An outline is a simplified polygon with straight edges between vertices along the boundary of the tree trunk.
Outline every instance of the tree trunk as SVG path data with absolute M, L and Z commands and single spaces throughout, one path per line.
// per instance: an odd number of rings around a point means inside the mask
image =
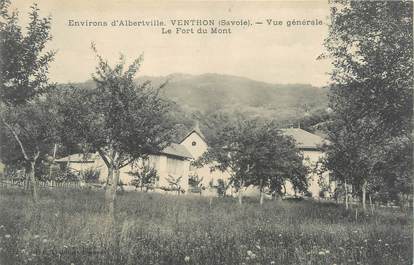
M 358 219 L 358 209 L 356 206 L 355 211 L 356 209 L 355 214 L 355 220 L 357 223 Z
M 279 192 L 274 192 L 272 196 L 274 201 L 277 202 L 281 200 L 281 196 Z
M 29 175 L 30 181 L 32 188 L 32 195 L 33 201 L 37 203 L 38 201 L 38 196 L 37 185 L 35 177 L 35 164 L 36 160 L 35 159 L 31 161 L 30 162 L 30 171 L 28 175 Z
M 106 188 L 105 195 L 105 201 L 107 213 L 107 220 L 108 222 L 106 227 L 109 241 L 111 248 L 116 249 L 119 247 L 118 235 L 115 228 L 116 226 L 115 213 L 116 195 L 120 172 L 119 169 L 111 165 L 108 168 L 108 184 Z
M 371 214 L 373 215 L 374 211 L 372 201 L 371 195 L 369 195 L 370 206 L 371 210 Z
M 57 148 L 57 144 L 54 144 L 54 148 L 53 152 L 52 161 L 50 162 L 49 169 L 49 178 L 51 178 L 52 172 L 52 168 L 54 164 L 56 157 Z
M 263 179 L 261 179 L 260 184 L 260 205 L 263 205 L 263 198 L 264 200 L 263 195 L 264 197 L 263 192 Z
M 118 187 L 120 174 L 120 170 L 116 168 L 114 170 L 113 178 L 113 182 L 111 188 L 111 193 L 110 208 L 110 212 L 113 216 L 114 214 L 115 207 L 116 195 Z
M 108 166 L 108 171 L 107 184 L 105 194 L 105 203 L 106 209 L 109 215 L 112 217 L 114 216 L 114 201 L 116 189 L 115 179 L 114 174 L 114 169 L 111 165 L 109 168 Z M 115 186 L 115 190 L 114 188 Z
M 29 191 L 30 189 L 30 180 L 31 182 L 30 175 L 30 170 L 27 170 L 25 167 L 24 172 L 24 189 L 25 191 Z
M 263 188 L 260 188 L 260 205 L 263 205 L 264 199 Z
M 238 199 L 239 205 L 242 205 L 242 196 L 243 198 L 242 193 L 242 188 L 240 188 L 238 192 Z
M 238 201 L 240 206 L 242 205 L 243 195 L 242 188 L 243 190 L 243 182 L 241 179 L 240 183 L 240 187 L 238 191 Z M 249 164 L 248 167 L 249 169 Z
M 348 196 L 348 188 L 346 180 L 345 181 L 345 204 L 347 211 L 349 207 Z
M 366 211 L 366 194 L 367 182 L 365 179 L 362 186 L 362 202 L 363 210 Z

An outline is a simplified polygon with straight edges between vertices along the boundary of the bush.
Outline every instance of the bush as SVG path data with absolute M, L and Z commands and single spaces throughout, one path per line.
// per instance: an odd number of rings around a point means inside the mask
M 146 165 L 141 168 L 138 168 L 138 170 L 129 172 L 127 173 L 133 176 L 133 180 L 131 181 L 131 185 L 135 186 L 136 188 L 140 188 L 142 191 L 144 187 L 146 192 L 150 189 L 154 189 L 154 188 L 156 181 L 158 181 L 159 177 L 157 172 L 155 168 Z
M 100 171 L 96 169 L 88 169 L 82 172 L 82 179 L 87 183 L 99 183 L 100 173 Z
M 217 193 L 219 197 L 224 197 L 228 188 L 228 183 L 222 179 L 218 179 L 216 185 L 213 184 L 213 182 L 210 182 L 210 187 L 216 189 Z
M 200 178 L 198 175 L 190 175 L 188 181 L 188 183 L 190 188 L 190 192 L 196 193 L 200 193 L 201 195 L 202 190 L 206 189 L 205 188 L 202 183 L 203 179 L 203 177 Z
M 60 169 L 56 171 L 52 177 L 52 179 L 58 182 L 66 182 L 77 181 L 81 178 L 80 174 L 73 171 L 69 168 L 65 168 L 67 169 Z

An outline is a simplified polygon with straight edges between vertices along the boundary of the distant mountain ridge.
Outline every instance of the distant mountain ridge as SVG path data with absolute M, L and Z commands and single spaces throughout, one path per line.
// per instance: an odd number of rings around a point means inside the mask
M 307 112 L 311 112 L 316 109 L 326 108 L 328 100 L 327 95 L 328 89 L 317 87 L 307 84 L 275 84 L 258 81 L 243 77 L 209 73 L 200 75 L 178 74 L 173 74 L 161 77 L 152 77 L 144 76 L 137 79 L 138 83 L 144 80 L 151 80 L 155 87 L 168 80 L 168 82 L 163 91 L 164 96 L 176 102 L 185 109 L 192 111 L 210 112 L 215 111 L 226 111 L 230 112 L 235 111 L 241 112 L 250 116 L 258 116 L 280 120 L 287 120 L 301 117 Z
M 202 113 L 208 113 L 220 111 L 225 112 L 238 112 L 253 117 L 260 117 L 279 120 L 289 120 L 301 118 L 306 114 L 318 109 L 326 108 L 328 100 L 327 96 L 328 88 L 315 87 L 309 84 L 275 84 L 258 81 L 243 77 L 229 75 L 210 73 L 198 75 L 177 73 L 164 76 L 142 76 L 136 79 L 137 83 L 141 83 L 147 80 L 152 82 L 153 86 L 156 87 L 169 80 L 162 92 L 162 96 L 174 101 L 185 111 L 190 113 L 198 111 Z M 94 83 L 90 80 L 86 82 L 74 84 L 85 87 L 93 87 Z

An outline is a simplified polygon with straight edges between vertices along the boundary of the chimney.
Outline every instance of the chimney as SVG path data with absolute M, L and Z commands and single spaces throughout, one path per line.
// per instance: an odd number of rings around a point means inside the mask
M 198 120 L 195 121 L 194 130 L 199 131 L 200 131 L 199 122 Z

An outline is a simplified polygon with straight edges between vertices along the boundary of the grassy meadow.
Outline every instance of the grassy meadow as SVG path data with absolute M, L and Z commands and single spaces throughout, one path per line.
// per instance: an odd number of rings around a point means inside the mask
M 355 220 L 355 208 L 347 212 L 342 206 L 333 203 L 306 201 L 266 201 L 262 207 L 255 200 L 247 200 L 241 208 L 233 198 L 214 198 L 211 203 L 209 198 L 194 196 L 183 196 L 141 193 L 137 192 L 120 193 L 118 197 L 115 230 L 111 233 L 104 210 L 103 193 L 99 191 L 42 191 L 40 205 L 35 207 L 30 202 L 29 195 L 17 190 L 0 190 L 0 264 L 54 264 L 80 265 L 109 264 L 312 264 L 322 265 L 359 264 L 387 265 L 412 264 L 413 252 L 412 214 L 398 209 L 377 209 L 373 215 L 360 214 Z M 115 238 L 115 245 L 111 235 Z

